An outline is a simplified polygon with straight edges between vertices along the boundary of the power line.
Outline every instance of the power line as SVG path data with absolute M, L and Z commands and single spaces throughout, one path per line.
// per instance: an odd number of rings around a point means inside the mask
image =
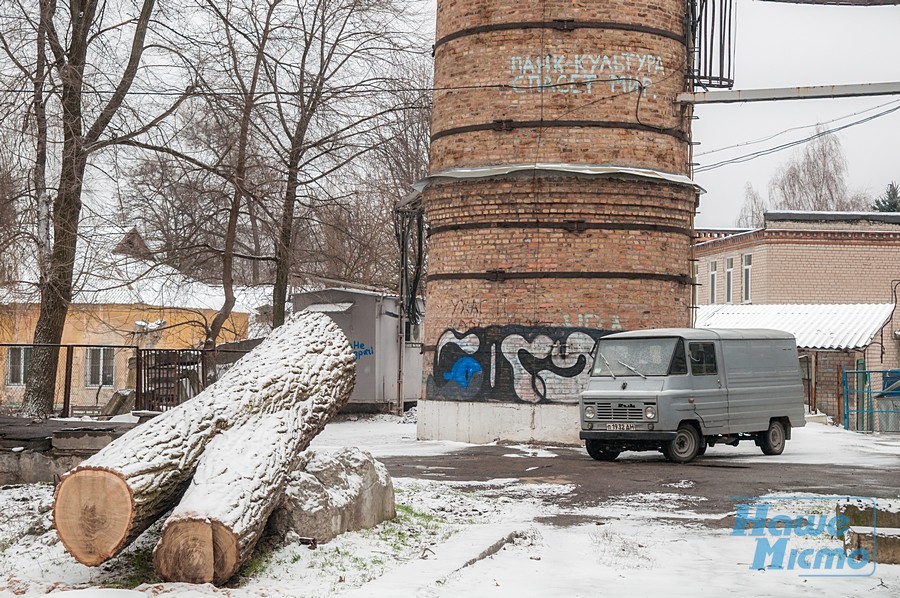
M 833 129 L 822 130 L 805 138 L 797 140 L 734 158 L 699 167 L 694 170 L 694 174 L 705 172 L 728 165 L 746 162 L 760 157 L 768 155 L 806 143 L 829 134 L 835 133 L 855 126 L 869 122 L 900 110 L 900 105 L 870 116 Z
M 788 128 L 768 136 L 761 138 L 731 145 L 695 154 L 696 157 L 711 155 L 732 149 L 754 145 L 768 141 L 788 133 L 834 123 L 879 109 L 888 106 L 895 104 L 900 103 L 900 100 L 894 100 L 882 104 L 822 122 Z

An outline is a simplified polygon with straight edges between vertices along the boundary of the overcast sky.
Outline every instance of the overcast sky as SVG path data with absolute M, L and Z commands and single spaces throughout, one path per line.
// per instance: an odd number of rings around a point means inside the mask
M 735 71 L 735 89 L 900 81 L 900 6 L 877 7 L 809 6 L 747 0 L 737 0 L 737 49 Z M 832 129 L 900 105 L 900 95 L 866 98 L 809 100 L 697 106 L 693 137 L 702 144 L 695 149 L 695 162 L 705 165 L 801 139 L 814 131 L 815 124 L 840 119 L 826 125 Z M 900 109 L 890 114 L 836 133 L 847 157 L 850 187 L 879 195 L 891 180 L 900 181 Z M 698 173 L 694 179 L 708 191 L 701 198 L 697 226 L 732 226 L 743 202 L 745 184 L 750 181 L 765 198 L 769 179 L 801 146 L 747 162 Z M 705 152 L 767 137 L 788 129 L 809 125 L 806 129 L 790 132 L 762 143 L 709 154 Z
M 752 0 L 737 0 L 737 33 L 735 75 L 735 89 L 739 89 L 900 81 L 900 6 L 876 7 L 814 6 Z M 900 105 L 900 95 L 868 98 L 810 100 L 698 106 L 695 113 L 701 118 L 694 122 L 695 162 L 706 165 L 801 139 L 814 132 L 817 122 L 835 128 Z M 893 113 L 837 133 L 847 158 L 850 189 L 867 191 L 874 198 L 893 180 L 900 182 L 900 109 Z M 701 196 L 697 227 L 732 227 L 743 202 L 745 184 L 751 182 L 765 199 L 769 178 L 803 146 L 739 164 L 735 164 L 696 174 L 696 181 L 708 192 Z M 764 138 L 798 127 L 805 127 L 757 144 L 744 145 L 729 151 L 714 151 Z M 427 10 L 433 10 L 434 0 L 423 0 Z

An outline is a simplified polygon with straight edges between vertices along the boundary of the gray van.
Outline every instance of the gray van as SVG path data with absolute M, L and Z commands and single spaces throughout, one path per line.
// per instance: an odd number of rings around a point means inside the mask
M 760 329 L 707 329 L 674 328 L 642 330 L 611 334 L 599 339 L 594 349 L 594 363 L 589 382 L 580 399 L 581 437 L 590 456 L 597 460 L 612 461 L 623 451 L 660 450 L 669 461 L 687 463 L 716 444 L 737 445 L 740 441 L 753 440 L 767 456 L 781 454 L 793 428 L 805 426 L 804 394 L 795 339 L 788 332 Z

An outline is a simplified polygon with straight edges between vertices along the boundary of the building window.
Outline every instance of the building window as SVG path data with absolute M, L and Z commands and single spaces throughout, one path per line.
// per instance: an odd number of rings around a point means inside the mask
M 743 281 L 742 298 L 743 302 L 747 303 L 751 302 L 752 294 L 751 295 L 752 279 L 752 254 L 747 254 L 743 256 Z
M 715 261 L 709 262 L 709 303 L 714 304 L 716 303 L 716 298 L 717 290 L 716 286 L 717 264 Z
M 725 274 L 726 278 L 725 283 L 725 303 L 733 303 L 733 258 L 726 258 L 726 269 Z
M 85 386 L 112 386 L 114 382 L 114 348 L 110 347 L 96 347 L 86 349 L 86 379 Z
M 31 347 L 9 347 L 7 350 L 7 385 L 13 386 L 24 385 L 25 381 L 25 375 L 30 362 L 32 349 Z

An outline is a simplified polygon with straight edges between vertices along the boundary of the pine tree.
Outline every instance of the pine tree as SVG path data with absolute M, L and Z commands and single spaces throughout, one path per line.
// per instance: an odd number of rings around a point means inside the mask
M 887 187 L 884 194 L 876 199 L 873 208 L 875 211 L 882 212 L 900 212 L 900 188 L 896 182 L 891 182 Z

